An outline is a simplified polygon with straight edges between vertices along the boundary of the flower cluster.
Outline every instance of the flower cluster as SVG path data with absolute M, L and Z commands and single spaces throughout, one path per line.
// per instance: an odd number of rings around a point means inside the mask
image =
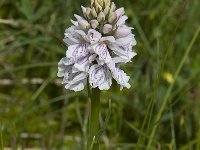
M 94 4 L 86 8 L 82 6 L 82 9 L 84 17 L 79 16 L 75 14 L 76 21 L 72 20 L 71 21 L 73 25 L 65 31 L 64 41 L 67 45 L 68 49 L 66 52 L 66 57 L 61 59 L 58 65 L 58 77 L 63 77 L 62 85 L 63 83 L 66 89 L 77 91 L 82 91 L 88 82 L 92 88 L 98 88 L 101 90 L 108 90 L 112 83 L 112 78 L 114 78 L 123 90 L 123 87 L 130 88 L 130 84 L 128 82 L 130 78 L 124 71 L 120 69 L 120 65 L 131 61 L 131 59 L 137 54 L 131 50 L 136 45 L 136 41 L 132 32 L 132 28 L 127 26 L 125 22 L 128 18 L 124 13 L 124 8 L 116 9 L 115 4 L 109 2 L 108 5 L 100 5 L 97 7 L 93 7 Z

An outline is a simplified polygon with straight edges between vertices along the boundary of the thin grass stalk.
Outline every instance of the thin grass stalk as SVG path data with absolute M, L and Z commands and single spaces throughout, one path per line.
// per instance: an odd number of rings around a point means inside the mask
M 0 135 L 1 147 L 0 145 L 1 150 L 5 149 L 4 148 L 3 143 L 3 136 L 2 131 L 3 133 L 2 129 L 3 131 L 1 124 L 0 125 Z
M 163 101 L 163 102 L 160 108 L 155 120 L 155 124 L 150 135 L 150 137 L 147 145 L 146 150 L 149 150 L 150 147 L 154 138 L 155 134 L 159 124 L 159 122 L 162 116 L 166 106 L 169 98 L 170 96 L 170 94 L 174 86 L 174 83 L 172 83 L 168 89 Z M 179 64 L 174 76 L 174 80 L 176 81 L 181 70 L 187 57 L 193 46 L 200 32 L 200 26 L 199 26 L 194 35 L 191 41 L 184 54 L 183 58 L 182 58 L 180 63 Z

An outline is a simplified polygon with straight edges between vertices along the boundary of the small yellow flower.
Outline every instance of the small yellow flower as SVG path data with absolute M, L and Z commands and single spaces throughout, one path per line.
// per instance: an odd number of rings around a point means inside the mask
M 164 72 L 163 76 L 164 80 L 168 81 L 167 82 L 171 84 L 174 83 L 174 79 L 173 75 L 169 72 Z

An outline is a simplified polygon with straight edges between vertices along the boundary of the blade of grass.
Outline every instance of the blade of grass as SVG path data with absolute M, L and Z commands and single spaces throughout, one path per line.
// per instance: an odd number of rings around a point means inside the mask
M 83 147 L 84 145 L 83 150 L 85 150 L 87 149 L 87 141 L 88 137 L 87 133 L 88 121 L 89 113 L 88 108 L 86 108 L 85 113 L 85 115 L 83 125 L 82 131 L 83 133 Z
M 198 141 L 198 139 L 194 139 L 196 140 L 193 140 L 188 143 L 184 146 L 179 149 L 182 150 L 189 150 L 189 146 L 190 148 L 191 146 L 196 144 Z
M 53 79 L 48 78 L 48 79 L 44 81 L 44 82 L 37 90 L 33 95 L 31 98 L 32 101 L 36 100 L 37 98 L 47 86 L 51 81 Z
M 36 111 L 40 108 L 51 104 L 56 102 L 61 101 L 67 98 L 72 98 L 78 96 L 82 95 L 81 94 L 73 93 L 65 95 L 64 95 L 51 99 L 47 100 L 48 102 L 40 104 L 41 105 L 36 106 L 29 110 L 24 112 L 23 115 L 22 115 L 15 119 L 14 120 L 13 122 L 14 124 L 20 121 L 31 114 L 32 113 Z
M 118 150 L 118 149 L 121 150 L 127 149 L 125 150 L 129 149 L 127 150 L 131 149 L 132 150 L 136 148 L 136 144 L 130 143 L 119 143 L 115 144 L 111 144 L 110 147 Z M 140 147 L 142 150 L 147 146 L 145 145 L 139 145 L 139 149 Z M 152 147 L 151 146 L 149 150 L 158 150 L 158 148 Z
M 159 111 L 156 116 L 155 123 L 155 124 L 151 132 L 150 137 L 150 138 L 147 145 L 146 150 L 149 150 L 150 147 L 154 138 L 158 125 L 166 106 L 172 90 L 174 86 L 175 82 L 173 83 L 169 86 L 169 87 L 165 96 L 162 104 L 159 110 Z M 191 50 L 196 40 L 199 35 L 200 30 L 200 26 L 199 26 L 194 35 L 191 41 L 182 58 L 175 73 L 174 77 L 174 81 L 176 81 L 181 70 L 187 57 Z
M 57 64 L 57 62 L 50 62 L 46 63 L 42 63 L 32 64 L 21 66 L 14 68 L 6 70 L 0 71 L 0 76 L 6 73 L 20 71 L 21 70 L 34 68 L 43 67 L 56 66 Z
M 171 131 L 172 141 L 172 149 L 175 150 L 177 149 L 176 146 L 177 148 L 176 144 L 176 140 L 175 131 L 174 122 L 174 118 L 172 106 L 171 104 L 170 111 L 170 118 L 171 122 L 170 120 L 171 127 Z
M 79 100 L 80 99 L 76 98 L 75 103 L 75 107 L 76 113 L 79 123 L 81 127 L 82 130 L 83 128 L 83 120 L 81 114 L 79 102 Z
M 5 149 L 4 148 L 3 139 L 3 132 L 2 134 L 3 130 L 2 132 L 3 128 L 2 130 L 2 124 L 0 124 L 0 137 L 1 141 L 0 139 L 1 143 L 1 150 Z
M 150 137 L 145 132 L 143 132 L 132 124 L 130 122 L 126 122 L 126 123 L 130 128 L 140 135 L 144 136 L 146 138 L 149 139 Z M 153 140 L 153 141 L 155 144 L 158 144 L 158 142 L 156 140 Z M 136 145 L 137 146 L 137 145 Z M 136 148 L 137 148 L 137 147 Z
M 112 110 L 111 101 L 110 99 L 109 101 L 109 106 L 108 111 L 106 115 L 106 118 L 103 125 L 99 131 L 98 132 L 96 136 L 96 142 L 100 142 L 99 141 L 100 138 L 107 128 L 110 118 Z
M 152 56 L 153 54 L 151 50 L 152 50 L 151 46 L 144 31 L 141 26 L 138 19 L 137 15 L 135 15 L 135 11 L 134 13 L 133 9 L 131 9 L 131 12 L 134 17 L 133 24 L 135 24 L 136 27 L 139 33 L 141 38 L 144 43 L 145 44 L 148 55 Z
M 161 66 L 158 70 L 157 77 L 155 82 L 153 86 L 153 93 L 151 97 L 150 102 L 149 102 L 146 114 L 141 128 L 141 131 L 144 132 L 145 125 L 147 124 L 147 120 L 148 122 L 148 126 L 147 130 L 149 127 L 150 123 L 153 112 L 155 98 L 157 93 L 157 89 L 160 81 L 160 78 L 164 68 L 168 55 L 171 49 L 171 47 L 169 47 L 161 64 Z M 137 145 L 140 145 L 144 142 L 143 141 L 142 135 L 139 135 L 138 142 L 137 140 Z M 158 50 L 159 48 L 159 44 L 158 42 L 157 45 Z M 157 59 L 158 63 L 160 62 L 158 57 Z M 157 53 L 159 53 L 159 50 L 158 51 L 157 49 Z M 136 145 L 136 149 L 138 149 L 138 148 Z

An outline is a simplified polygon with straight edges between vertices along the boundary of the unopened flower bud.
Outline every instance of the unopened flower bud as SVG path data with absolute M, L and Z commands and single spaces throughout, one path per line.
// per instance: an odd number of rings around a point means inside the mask
M 78 23 L 78 21 L 75 21 L 71 19 L 71 23 L 76 26 L 80 25 Z
M 95 8 L 97 12 L 102 11 L 104 10 L 106 6 L 110 6 L 111 0 L 91 0 L 91 7 L 95 7 Z
M 80 16 L 75 14 L 74 15 L 78 22 L 84 19 Z
M 112 29 L 112 25 L 108 24 L 105 24 L 103 28 L 103 33 L 105 34 L 109 33 Z
M 97 17 L 97 13 L 94 7 L 93 7 L 91 11 L 92 16 L 95 18 Z
M 105 14 L 102 12 L 100 12 L 97 18 L 97 19 L 99 23 L 105 20 Z
M 90 26 L 90 24 L 83 18 L 75 14 L 76 15 L 74 15 L 77 20 L 78 23 L 82 29 L 88 29 Z
M 79 23 L 80 27 L 83 29 L 89 29 L 90 28 L 90 24 L 85 20 L 81 20 Z
M 114 11 L 113 13 L 110 13 L 108 18 L 108 22 L 111 24 L 115 22 L 117 19 L 117 15 Z
M 87 18 L 90 18 L 88 19 L 92 18 L 91 13 L 91 8 L 86 8 L 86 14 Z
M 105 9 L 104 8 L 104 12 L 105 16 L 108 15 L 108 14 L 110 10 L 110 5 L 107 5 Z
M 94 29 L 96 29 L 98 27 L 99 23 L 97 20 L 91 20 L 90 23 L 91 23 L 91 27 Z
M 114 12 L 116 10 L 116 6 L 114 2 L 112 2 L 110 9 L 111 12 Z
M 82 6 L 81 5 L 82 11 L 84 16 L 87 17 L 86 10 L 86 8 Z

